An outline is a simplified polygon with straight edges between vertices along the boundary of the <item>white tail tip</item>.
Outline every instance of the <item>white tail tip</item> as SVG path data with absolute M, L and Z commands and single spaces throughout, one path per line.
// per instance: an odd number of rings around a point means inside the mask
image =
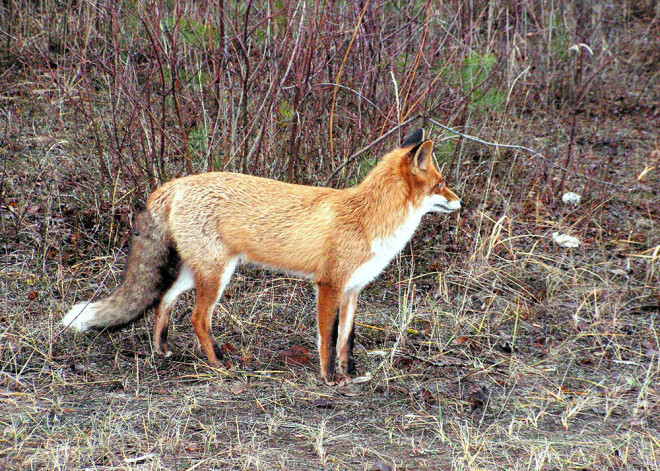
M 82 302 L 75 305 L 71 308 L 60 322 L 63 326 L 72 328 L 81 331 L 86 331 L 95 325 L 93 321 L 96 315 L 97 309 L 97 303 L 87 302 Z

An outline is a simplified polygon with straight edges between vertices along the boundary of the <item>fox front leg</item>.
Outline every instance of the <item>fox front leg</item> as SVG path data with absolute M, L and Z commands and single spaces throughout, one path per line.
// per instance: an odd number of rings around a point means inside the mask
M 355 332 L 355 318 L 358 294 L 357 292 L 349 292 L 343 295 L 339 313 L 339 319 L 337 345 L 337 353 L 339 360 L 339 372 L 345 379 L 350 375 L 354 375 L 356 370 L 353 358 L 353 348 Z
M 338 326 L 339 321 L 338 312 L 340 301 L 340 297 L 339 290 L 329 285 L 323 284 L 317 284 L 317 305 L 318 339 L 319 345 L 320 365 L 321 375 L 326 384 L 331 385 L 337 384 L 335 376 L 335 350 L 337 342 Z

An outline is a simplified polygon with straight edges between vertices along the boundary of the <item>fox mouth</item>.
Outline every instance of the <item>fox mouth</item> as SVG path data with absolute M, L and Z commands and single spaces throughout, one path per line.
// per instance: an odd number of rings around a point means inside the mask
M 445 213 L 450 213 L 460 209 L 461 205 L 460 201 L 453 201 L 449 202 L 435 202 L 433 205 L 432 210 L 436 212 Z

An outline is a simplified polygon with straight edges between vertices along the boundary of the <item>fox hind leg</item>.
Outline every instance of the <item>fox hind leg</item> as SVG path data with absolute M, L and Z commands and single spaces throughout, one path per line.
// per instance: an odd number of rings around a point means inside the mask
M 222 356 L 220 351 L 216 346 L 211 335 L 212 317 L 215 305 L 229 282 L 238 262 L 238 257 L 227 259 L 225 263 L 216 264 L 213 270 L 195 271 L 194 280 L 196 288 L 196 301 L 191 318 L 194 330 L 200 342 L 203 351 L 206 355 L 209 362 L 216 367 L 221 367 L 218 356 Z M 220 267 L 222 271 L 222 275 L 218 278 L 213 271 Z
M 169 357 L 172 353 L 166 342 L 167 338 L 170 312 L 181 294 L 195 287 L 193 272 L 187 265 L 183 265 L 174 283 L 163 296 L 157 309 L 154 322 L 152 339 L 155 351 Z

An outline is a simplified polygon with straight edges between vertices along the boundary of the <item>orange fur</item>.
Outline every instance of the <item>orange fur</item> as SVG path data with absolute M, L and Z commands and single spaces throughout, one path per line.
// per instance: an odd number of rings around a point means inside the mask
M 168 243 L 176 252 L 181 266 L 178 280 L 172 281 L 160 295 L 161 302 L 156 315 L 153 332 L 155 348 L 164 353 L 170 352 L 165 342 L 169 313 L 179 293 L 194 286 L 198 295 L 191 320 L 204 352 L 212 364 L 219 365 L 210 331 L 213 307 L 228 282 L 237 263 L 248 262 L 293 272 L 315 280 L 318 292 L 318 324 L 321 374 L 327 383 L 335 383 L 334 352 L 338 352 L 340 372 L 345 377 L 352 368 L 351 358 L 354 311 L 360 289 L 378 274 L 409 238 L 426 211 L 450 212 L 461 207 L 457 196 L 446 187 L 433 163 L 431 141 L 423 141 L 419 130 L 411 144 L 387 153 L 358 187 L 341 190 L 297 185 L 247 175 L 228 173 L 209 173 L 185 177 L 166 183 L 150 196 L 146 211 L 151 219 L 167 236 Z M 81 326 L 100 327 L 90 316 Z M 65 320 L 73 317 L 72 310 Z

